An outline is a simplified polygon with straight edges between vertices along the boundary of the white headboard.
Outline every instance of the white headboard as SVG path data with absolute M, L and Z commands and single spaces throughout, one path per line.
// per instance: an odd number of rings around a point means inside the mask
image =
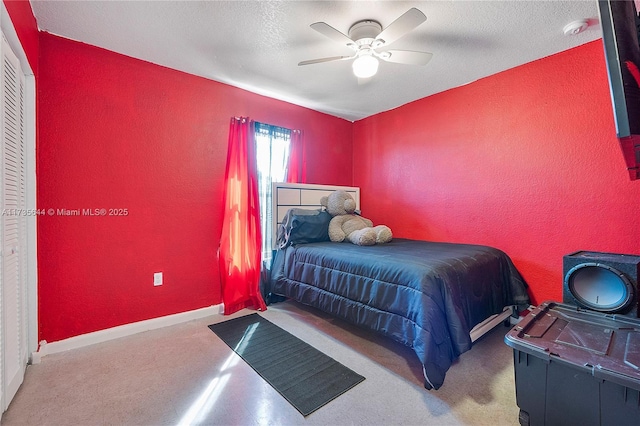
M 360 188 L 358 187 L 291 183 L 272 183 L 272 230 L 274 248 L 276 243 L 275 238 L 277 234 L 278 227 L 289 209 L 294 208 L 300 208 L 313 210 L 321 208 L 320 199 L 324 196 L 328 196 L 331 192 L 341 189 L 350 193 L 356 202 L 356 209 L 360 209 Z

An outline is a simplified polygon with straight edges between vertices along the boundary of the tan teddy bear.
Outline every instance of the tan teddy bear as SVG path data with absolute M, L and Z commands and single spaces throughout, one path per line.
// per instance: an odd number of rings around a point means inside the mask
M 374 227 L 372 221 L 355 214 L 354 215 L 356 205 L 355 201 L 349 193 L 343 190 L 339 190 L 332 192 L 329 196 L 321 197 L 321 204 L 326 208 L 327 212 L 333 216 L 329 224 L 329 237 L 332 242 L 341 242 L 347 240 L 356 245 L 373 245 L 382 243 L 386 243 L 392 240 L 392 233 L 389 227 L 385 225 L 379 225 Z

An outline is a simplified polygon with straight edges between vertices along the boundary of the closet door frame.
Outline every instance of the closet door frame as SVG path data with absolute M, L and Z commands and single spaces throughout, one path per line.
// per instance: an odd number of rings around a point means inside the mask
M 36 83 L 34 75 L 5 6 L 4 2 L 0 2 L 0 29 L 13 53 L 17 56 L 24 76 L 25 132 L 25 201 L 27 210 L 36 210 L 36 149 Z M 26 226 L 26 282 L 27 302 L 26 306 L 27 314 L 27 352 L 30 362 L 33 354 L 38 351 L 38 320 L 37 267 L 37 216 L 27 217 Z M 6 396 L 2 394 L 2 406 L 0 410 L 0 418 L 10 401 L 6 401 Z

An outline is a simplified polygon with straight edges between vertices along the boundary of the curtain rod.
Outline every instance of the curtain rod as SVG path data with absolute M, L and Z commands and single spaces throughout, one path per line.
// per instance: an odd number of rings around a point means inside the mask
M 244 123 L 249 118 L 247 117 L 241 117 L 235 116 L 231 119 L 239 120 Z M 288 129 L 292 132 L 297 133 L 302 133 L 302 130 L 296 129 Z M 276 127 L 280 127 L 286 129 L 286 127 L 278 126 L 273 125 Z

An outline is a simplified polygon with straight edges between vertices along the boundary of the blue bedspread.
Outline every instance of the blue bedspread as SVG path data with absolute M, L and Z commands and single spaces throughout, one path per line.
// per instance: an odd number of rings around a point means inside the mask
M 470 330 L 489 316 L 501 312 L 505 306 L 518 305 L 523 308 L 529 305 L 527 286 L 508 256 L 499 249 L 483 246 L 395 239 L 388 244 L 368 246 L 329 242 L 302 244 L 278 251 L 273 262 L 270 287 L 273 293 L 283 295 L 351 322 L 379 332 L 414 349 L 425 369 L 425 387 L 437 389 L 443 384 L 446 372 L 457 357 L 471 348 Z

